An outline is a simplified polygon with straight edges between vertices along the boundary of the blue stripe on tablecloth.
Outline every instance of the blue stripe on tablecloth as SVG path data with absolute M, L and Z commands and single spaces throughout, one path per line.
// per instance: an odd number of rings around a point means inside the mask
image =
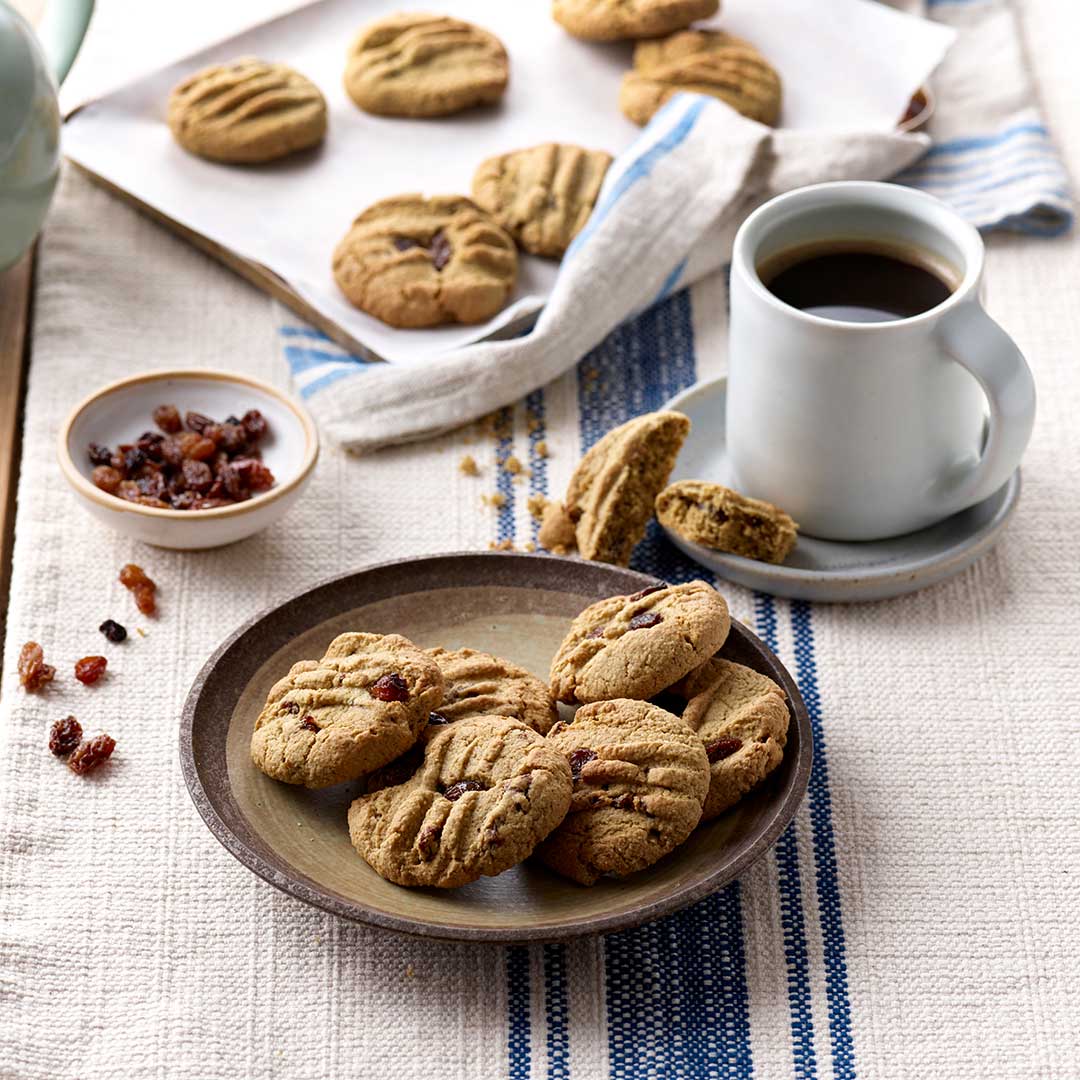
M 808 953 L 796 830 L 794 821 L 782 835 L 775 848 L 785 959 L 788 971 L 787 983 L 792 1037 L 794 1076 L 811 1080 L 817 1075 Z M 778 624 L 775 602 L 771 596 L 756 592 L 754 600 L 758 631 L 765 644 L 775 653 L 779 653 Z
M 512 946 L 507 949 L 506 966 L 508 988 L 508 1048 L 509 1080 L 529 1080 L 531 1066 L 530 1023 L 531 993 L 529 971 L 530 960 L 528 947 Z
M 814 747 L 813 766 L 809 783 L 810 816 L 817 883 L 819 914 L 824 950 L 825 976 L 834 1077 L 838 1080 L 853 1080 L 855 1072 L 846 962 L 846 954 L 832 820 L 827 761 L 817 677 L 811 605 L 804 600 L 791 603 L 791 617 L 798 684 L 811 721 Z
M 543 947 L 543 962 L 545 993 L 547 1073 L 548 1080 L 569 1080 L 569 1045 L 568 1028 L 569 1016 L 567 992 L 565 945 L 554 944 Z
M 516 535 L 515 518 L 515 489 L 513 483 L 513 475 L 505 469 L 505 463 L 513 451 L 513 406 L 506 406 L 498 411 L 495 424 L 496 438 L 495 454 L 496 466 L 496 490 L 503 498 L 503 503 L 497 510 L 497 519 L 496 540 L 501 541 L 513 541 Z
M 529 448 L 528 461 L 529 472 L 528 485 L 530 495 L 546 496 L 548 492 L 548 467 L 546 454 L 541 454 L 540 450 L 541 444 L 545 444 L 547 439 L 546 420 L 546 403 L 544 389 L 540 388 L 529 394 L 525 401 Z M 533 543 L 537 541 L 540 524 L 538 517 L 530 516 L 530 538 Z
M 319 331 L 306 327 L 290 325 L 279 327 L 279 332 L 286 342 L 283 352 L 295 385 L 302 399 L 306 399 L 340 380 L 367 370 L 372 365 L 367 359 L 347 353 Z M 304 341 L 316 341 L 318 345 L 296 344 Z
M 691 908 L 648 926 L 611 935 L 605 941 L 606 1002 L 611 1080 L 634 1080 L 638 1078 L 747 1077 L 752 1073 L 740 886 L 736 883 Z M 641 413 L 655 409 L 696 379 L 689 294 L 684 291 L 653 307 L 631 323 L 620 328 L 580 363 L 578 370 L 579 408 L 583 451 L 613 427 Z M 673 582 L 701 577 L 702 569 L 668 544 L 653 521 L 648 536 L 635 551 L 632 566 Z

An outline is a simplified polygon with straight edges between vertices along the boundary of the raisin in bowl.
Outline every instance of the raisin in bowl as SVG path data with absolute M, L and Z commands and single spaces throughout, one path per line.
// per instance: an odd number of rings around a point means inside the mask
M 206 370 L 144 372 L 105 386 L 77 405 L 60 430 L 57 449 L 60 466 L 82 505 L 99 520 L 132 537 L 157 546 L 178 549 L 212 548 L 241 540 L 279 521 L 292 508 L 312 475 L 318 455 L 318 437 L 311 416 L 292 398 L 270 385 L 246 375 Z

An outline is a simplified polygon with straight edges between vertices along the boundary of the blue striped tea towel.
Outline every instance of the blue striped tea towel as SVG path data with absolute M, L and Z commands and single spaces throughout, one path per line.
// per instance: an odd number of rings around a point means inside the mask
M 785 190 L 828 179 L 896 179 L 942 197 L 981 229 L 1008 228 L 1042 236 L 1058 234 L 1071 225 L 1072 211 L 1065 172 L 1036 109 L 1013 10 L 1007 0 L 932 0 L 927 13 L 957 29 L 959 37 L 932 82 L 937 105 L 927 135 L 814 132 L 764 129 L 713 99 L 683 94 L 670 102 L 612 167 L 592 218 L 567 254 L 548 303 L 530 333 L 511 340 L 483 342 L 437 356 L 421 367 L 364 362 L 304 326 L 285 326 L 285 351 L 296 385 L 328 438 L 353 452 L 364 452 L 446 431 L 518 399 L 562 374 L 628 318 L 727 263 L 735 230 L 752 207 Z M 911 0 L 898 6 L 921 12 L 923 4 Z

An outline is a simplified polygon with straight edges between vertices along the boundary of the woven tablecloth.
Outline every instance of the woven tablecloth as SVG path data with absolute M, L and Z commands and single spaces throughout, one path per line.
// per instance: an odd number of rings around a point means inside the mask
M 611 426 L 724 369 L 722 340 L 710 315 L 727 302 L 724 281 L 714 277 L 672 297 L 615 333 L 570 373 L 507 411 L 513 437 L 465 444 L 460 434 L 355 460 L 327 447 L 308 495 L 283 527 L 216 553 L 167 553 L 126 541 L 81 515 L 53 460 L 59 422 L 83 392 L 140 367 L 198 365 L 240 369 L 287 386 L 283 347 L 307 347 L 280 332 L 294 321 L 263 295 L 70 172 L 65 176 L 40 252 L 0 730 L 0 1077 L 27 1080 L 130 1078 L 420 1078 L 919 1077 L 1076 1077 L 1080 1071 L 1080 670 L 1076 647 L 1080 593 L 1080 371 L 1080 241 L 994 237 L 989 254 L 989 306 L 1028 354 L 1040 387 L 1039 421 L 1025 461 L 1022 505 L 997 549 L 955 580 L 906 598 L 865 606 L 808 606 L 723 587 L 736 615 L 755 627 L 796 675 L 813 719 L 816 759 L 808 797 L 791 830 L 741 880 L 689 910 L 637 930 L 565 945 L 508 948 L 416 942 L 340 921 L 276 892 L 233 860 L 205 830 L 184 789 L 177 757 L 177 718 L 189 684 L 208 654 L 245 617 L 322 578 L 391 557 L 530 540 L 536 528 L 525 506 L 530 493 L 561 490 L 583 448 Z M 1023 10 L 1047 117 L 1075 174 L 1080 166 L 1079 81 L 1072 42 L 1080 25 L 1051 0 L 1032 0 Z M 190 4 L 171 10 L 104 1 L 82 70 L 111 81 L 119 31 L 157 41 L 163 56 L 226 27 L 190 32 Z M 49 722 L 68 711 L 117 737 L 111 766 L 85 779 L 72 776 L 44 750 Z M 113 649 L 109 678 L 92 690 L 74 684 L 70 662 L 104 646 L 96 627 L 107 615 L 147 631 Z M 64 679 L 42 696 L 24 695 L 12 677 L 20 643 L 41 640 Z M 115 572 L 134 559 L 160 582 L 160 619 L 137 620 Z M 654 535 L 637 552 L 635 566 L 678 581 L 700 573 Z M 531 471 L 518 485 L 497 464 L 513 452 Z M 266 10 L 252 0 L 227 14 L 237 24 Z M 457 470 L 466 451 L 480 463 L 478 479 Z M 507 497 L 499 510 L 482 502 L 496 489 Z

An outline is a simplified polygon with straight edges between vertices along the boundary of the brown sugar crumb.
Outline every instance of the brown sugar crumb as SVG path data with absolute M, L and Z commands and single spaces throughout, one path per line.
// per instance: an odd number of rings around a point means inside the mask
M 515 551 L 516 549 L 512 540 L 508 539 L 505 539 L 497 542 L 493 541 L 489 543 L 489 550 L 496 551 Z
M 534 448 L 538 457 L 545 459 L 549 456 L 549 449 L 546 440 L 541 440 L 536 443 Z
M 576 546 L 576 532 L 574 524 L 561 502 L 548 502 L 543 511 L 542 522 L 538 537 L 540 545 L 555 554 L 565 555 Z
M 459 471 L 463 474 L 469 476 L 478 476 L 480 472 L 479 468 L 474 458 L 471 454 L 465 454 L 459 462 Z
M 539 417 L 530 415 L 527 420 L 527 429 L 529 434 L 533 434 L 540 430 L 542 426 L 542 422 Z
M 527 541 L 524 545 L 524 551 L 530 553 L 534 553 L 537 549 L 537 545 L 532 541 Z
M 497 492 L 492 494 L 482 496 L 482 501 L 485 506 L 493 507 L 497 509 L 502 508 L 506 503 L 506 496 Z
M 600 377 L 600 372 L 595 368 L 585 368 L 582 374 L 585 382 L 590 385 L 596 382 Z
M 515 475 L 520 474 L 526 471 L 518 458 L 513 455 L 509 455 L 503 463 L 503 467 L 507 472 Z
M 549 501 L 543 494 L 534 494 L 528 498 L 527 507 L 530 515 L 536 519 L 541 520 L 548 505 Z

